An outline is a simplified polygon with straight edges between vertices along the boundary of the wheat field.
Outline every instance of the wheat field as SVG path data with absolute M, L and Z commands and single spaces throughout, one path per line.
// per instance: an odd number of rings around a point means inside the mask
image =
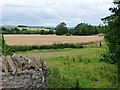
M 48 45 L 60 43 L 71 43 L 75 44 L 80 43 L 97 42 L 101 41 L 105 38 L 104 37 L 96 36 L 63 36 L 49 35 L 4 35 L 5 40 L 8 45 Z

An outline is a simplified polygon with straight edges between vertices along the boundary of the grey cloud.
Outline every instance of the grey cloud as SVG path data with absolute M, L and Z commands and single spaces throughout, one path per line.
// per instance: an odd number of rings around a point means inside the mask
M 97 0 L 93 3 L 90 2 L 86 3 L 80 0 L 82 2 L 79 2 L 79 0 L 73 1 L 74 0 L 70 0 L 70 2 L 67 2 L 68 0 L 63 1 L 63 0 L 58 1 L 52 0 L 47 1 L 47 2 L 39 0 L 39 1 L 30 0 L 31 2 L 23 4 L 9 4 L 4 5 L 3 10 L 3 16 L 2 18 L 3 24 L 7 24 L 9 25 L 13 24 L 15 25 L 19 24 L 34 25 L 45 25 L 50 26 L 50 25 L 54 26 L 61 22 L 61 21 L 65 21 L 68 25 L 69 26 L 74 26 L 79 23 L 84 22 L 91 24 L 97 25 L 101 23 L 100 19 L 110 14 L 110 12 L 108 10 L 109 7 L 113 5 L 109 2 L 106 2 L 109 0 L 104 0 L 103 2 L 100 0 Z M 97 1 L 98 1 L 100 2 L 98 4 Z

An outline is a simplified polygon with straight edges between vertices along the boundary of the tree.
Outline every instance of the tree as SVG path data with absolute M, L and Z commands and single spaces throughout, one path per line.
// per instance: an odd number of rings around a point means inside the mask
M 2 34 L 11 34 L 13 31 L 4 27 L 0 28 L 2 29 Z
M 18 34 L 20 33 L 20 30 L 19 29 L 15 27 L 16 28 L 10 29 L 13 30 L 13 33 Z
M 120 63 L 120 7 L 118 6 L 116 7 L 114 7 L 109 9 L 113 14 L 112 15 L 102 19 L 104 22 L 108 23 L 108 27 L 109 27 L 106 32 L 107 32 L 105 35 L 106 40 L 109 48 L 109 51 L 110 55 L 109 53 L 110 61 L 110 62 L 114 64 L 115 63 Z M 120 3 L 119 4 L 120 6 Z
M 113 14 L 107 17 L 103 18 L 102 17 L 102 21 L 105 21 L 103 22 L 108 24 L 108 29 L 106 31 L 105 36 L 109 49 L 109 53 L 105 56 L 104 54 L 105 59 L 108 59 L 106 60 L 113 64 L 117 64 L 118 66 L 118 88 L 120 88 L 120 76 L 119 78 L 120 74 L 120 0 L 118 4 L 117 2 L 118 6 L 116 7 L 114 7 L 109 9 Z
M 68 31 L 67 25 L 63 22 L 61 22 L 61 23 L 57 25 L 55 29 L 56 31 L 55 30 L 56 35 L 63 35 L 67 33 Z
M 89 25 L 85 23 L 82 23 L 78 24 L 75 28 L 74 33 L 73 31 L 73 35 L 91 35 L 98 34 L 98 28 L 97 30 L 96 26 Z

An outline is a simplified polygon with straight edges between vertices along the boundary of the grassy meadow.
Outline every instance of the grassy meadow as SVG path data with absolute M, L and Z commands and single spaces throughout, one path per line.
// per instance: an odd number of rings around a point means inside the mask
M 113 64 L 106 63 L 104 62 L 100 62 L 101 56 L 101 54 L 106 53 L 107 49 L 108 49 L 106 45 L 105 44 L 101 47 L 97 46 L 91 47 L 91 46 L 80 49 L 73 49 L 69 48 L 63 49 L 58 49 L 40 50 L 36 50 L 21 52 L 15 52 L 18 54 L 25 56 L 36 56 L 43 57 L 48 67 L 48 87 L 51 88 L 79 88 L 77 87 L 84 88 L 116 88 L 117 86 L 117 65 Z

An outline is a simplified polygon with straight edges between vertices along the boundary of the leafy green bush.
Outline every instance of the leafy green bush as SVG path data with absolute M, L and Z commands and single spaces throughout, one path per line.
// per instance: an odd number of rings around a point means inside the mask
M 1 38 L 2 40 L 2 54 L 6 56 L 7 55 L 12 55 L 12 50 L 6 43 L 4 39 L 4 38 L 3 34 Z

